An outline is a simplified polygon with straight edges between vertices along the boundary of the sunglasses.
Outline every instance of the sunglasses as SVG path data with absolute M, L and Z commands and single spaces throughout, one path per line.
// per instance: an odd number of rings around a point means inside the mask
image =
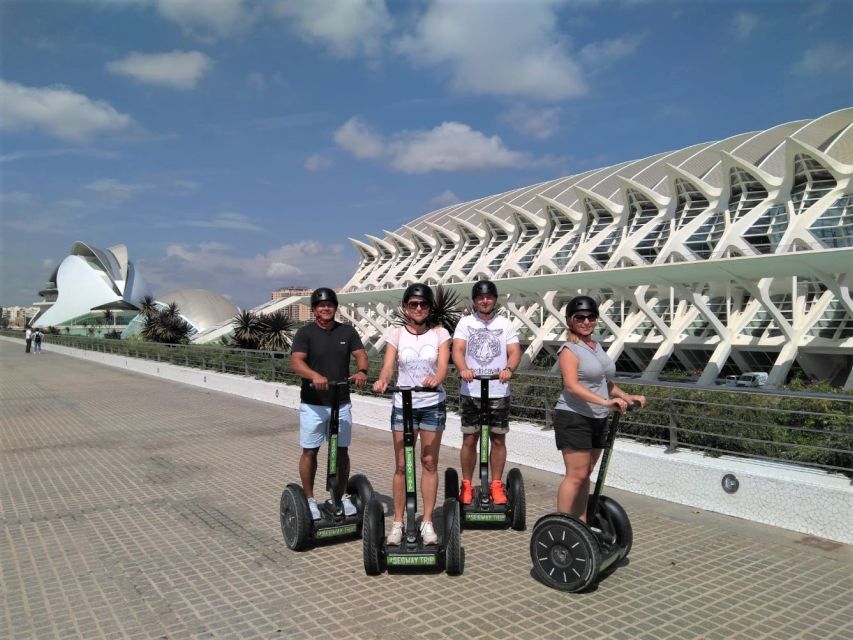
M 407 308 L 412 309 L 419 309 L 417 308 L 429 309 L 431 305 L 426 301 L 410 301 L 406 303 Z
M 572 316 L 572 320 L 580 324 L 586 322 L 593 323 L 597 321 L 597 316 L 586 314 L 576 314 Z

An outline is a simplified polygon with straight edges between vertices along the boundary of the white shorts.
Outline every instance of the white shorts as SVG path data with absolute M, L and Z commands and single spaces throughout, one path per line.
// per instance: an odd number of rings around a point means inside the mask
M 301 403 L 300 408 L 300 447 L 307 449 L 314 449 L 319 448 L 327 437 L 331 411 L 331 407 Z M 350 447 L 352 425 L 351 412 L 351 404 L 340 405 L 339 412 L 339 426 L 338 447 Z

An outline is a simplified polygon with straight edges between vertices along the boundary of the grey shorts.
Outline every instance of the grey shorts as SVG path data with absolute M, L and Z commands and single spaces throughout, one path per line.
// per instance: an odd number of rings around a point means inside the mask
M 480 398 L 462 395 L 460 398 L 461 428 L 462 433 L 467 434 L 478 433 L 481 425 L 480 412 Z M 489 398 L 489 421 L 490 431 L 497 434 L 506 434 L 509 430 L 509 419 L 510 397 Z

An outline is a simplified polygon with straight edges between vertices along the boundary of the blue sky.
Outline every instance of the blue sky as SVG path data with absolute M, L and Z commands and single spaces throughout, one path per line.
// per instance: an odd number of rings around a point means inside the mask
M 29 304 L 76 239 L 103 248 L 120 242 L 157 293 L 184 287 L 206 288 L 225 295 L 242 307 L 256 306 L 280 285 L 343 286 L 357 266 L 357 253 L 346 238 L 379 235 L 440 206 L 802 118 L 813 118 L 853 104 L 853 6 L 849 2 L 589 0 L 441 1 L 309 0 L 4 0 L 0 6 L 0 239 L 2 243 L 0 305 Z

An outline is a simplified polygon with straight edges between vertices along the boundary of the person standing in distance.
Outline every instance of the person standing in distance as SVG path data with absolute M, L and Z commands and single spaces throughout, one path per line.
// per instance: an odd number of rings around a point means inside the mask
M 300 479 L 314 520 L 320 519 L 320 513 L 314 495 L 314 484 L 317 468 L 317 452 L 327 436 L 327 426 L 330 418 L 333 393 L 329 386 L 329 380 L 340 381 L 350 379 L 361 388 L 367 383 L 368 357 L 359 335 L 352 326 L 339 323 L 335 319 L 338 303 L 336 294 L 331 288 L 321 287 L 312 292 L 310 300 L 315 321 L 298 330 L 292 341 L 291 369 L 302 378 L 300 401 L 300 444 L 302 451 L 299 463 Z M 351 406 L 348 387 L 338 388 L 339 408 L 338 487 L 347 487 L 350 463 L 348 453 L 352 432 Z M 355 515 L 357 511 L 348 494 L 343 494 L 342 500 L 345 516 Z M 352 377 L 349 372 L 350 361 L 354 356 L 358 371 Z
M 462 475 L 460 503 L 471 504 L 473 497 L 472 479 L 477 460 L 477 445 L 480 435 L 480 382 L 473 379 L 479 375 L 498 375 L 500 379 L 489 381 L 490 449 L 490 467 L 491 473 L 490 494 L 494 504 L 506 504 L 507 500 L 502 483 L 502 477 L 507 455 L 505 439 L 509 428 L 510 389 L 509 382 L 521 360 L 521 349 L 517 331 L 509 319 L 497 314 L 498 289 L 489 279 L 475 282 L 472 289 L 472 313 L 460 319 L 453 336 L 452 357 L 460 378 L 460 405 L 463 440 L 460 456 Z
M 598 304 L 590 296 L 576 296 L 571 299 L 566 307 L 567 341 L 558 349 L 558 360 L 564 388 L 555 406 L 554 429 L 556 444 L 564 459 L 565 475 L 558 489 L 557 500 L 558 511 L 570 514 L 585 522 L 590 488 L 590 475 L 600 456 L 606 437 L 606 425 L 610 411 L 625 412 L 630 404 L 636 402 L 645 407 L 646 399 L 641 395 L 631 395 L 620 389 L 613 381 L 616 365 L 593 336 L 599 313 Z

